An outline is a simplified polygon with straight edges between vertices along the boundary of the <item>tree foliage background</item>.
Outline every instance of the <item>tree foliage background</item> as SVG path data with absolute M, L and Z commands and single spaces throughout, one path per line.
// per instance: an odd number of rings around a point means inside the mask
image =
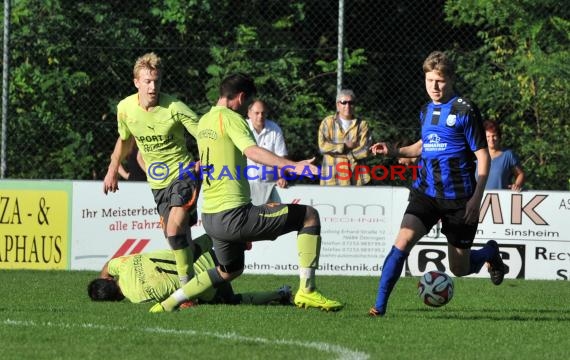
M 335 110 L 338 22 L 338 4 L 334 1 L 306 1 L 253 0 L 238 3 L 227 0 L 109 0 L 105 1 L 13 0 L 10 22 L 10 79 L 7 138 L 7 177 L 41 179 L 102 179 L 117 135 L 114 111 L 119 100 L 135 92 L 132 80 L 132 66 L 137 57 L 148 51 L 156 51 L 166 63 L 162 91 L 179 97 L 201 115 L 215 101 L 219 80 L 232 71 L 248 72 L 255 77 L 260 95 L 270 106 L 270 116 L 283 127 L 291 158 L 301 159 L 318 155 L 317 132 L 320 120 Z M 395 0 L 345 0 L 343 87 L 355 89 L 358 99 L 358 114 L 370 122 L 374 140 L 413 142 L 418 136 L 417 115 L 426 98 L 421 67 L 424 58 L 433 50 L 446 50 L 458 61 L 460 78 L 459 91 L 477 103 L 485 117 L 498 120 L 504 128 L 504 143 L 518 152 L 527 173 L 527 188 L 570 190 L 570 153 L 566 148 L 570 130 L 569 114 L 570 50 L 570 8 L 559 1 L 507 0 L 437 0 L 425 2 L 403 2 Z M 372 158 L 369 164 L 392 163 L 393 159 Z

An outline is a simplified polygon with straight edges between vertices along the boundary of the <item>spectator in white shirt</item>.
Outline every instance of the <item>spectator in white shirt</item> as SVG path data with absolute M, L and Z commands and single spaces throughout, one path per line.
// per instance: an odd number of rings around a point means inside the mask
M 261 100 L 257 99 L 248 107 L 248 117 L 247 121 L 259 146 L 275 153 L 276 155 L 286 157 L 288 153 L 281 128 L 273 121 L 266 119 L 267 111 L 266 104 Z M 248 166 L 255 166 L 255 171 L 248 171 L 249 179 L 250 182 L 258 182 L 275 183 L 278 187 L 283 188 L 287 187 L 287 180 L 283 178 L 280 170 L 267 167 L 263 172 L 264 165 L 258 164 L 248 159 Z

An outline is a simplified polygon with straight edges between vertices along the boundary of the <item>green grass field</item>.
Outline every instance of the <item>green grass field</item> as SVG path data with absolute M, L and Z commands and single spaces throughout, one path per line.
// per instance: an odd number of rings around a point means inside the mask
M 342 277 L 322 276 L 318 278 L 318 286 L 326 294 L 344 301 L 347 305 L 341 312 L 331 313 L 285 306 L 250 306 L 204 305 L 169 314 L 148 314 L 150 304 L 136 305 L 128 303 L 93 303 L 86 295 L 86 284 L 95 276 L 96 272 L 28 271 L 5 271 L 0 271 L 0 358 L 5 359 L 228 359 L 434 359 L 567 359 L 570 346 L 570 283 L 562 281 L 541 281 L 507 280 L 499 287 L 493 286 L 488 279 L 455 279 L 455 296 L 451 303 L 439 309 L 427 308 L 416 296 L 416 279 L 407 277 L 400 280 L 392 296 L 388 315 L 383 318 L 370 318 L 365 314 L 374 300 L 377 282 L 376 277 Z M 233 283 L 237 292 L 277 288 L 286 283 L 296 288 L 298 279 L 293 276 L 270 276 L 244 275 Z

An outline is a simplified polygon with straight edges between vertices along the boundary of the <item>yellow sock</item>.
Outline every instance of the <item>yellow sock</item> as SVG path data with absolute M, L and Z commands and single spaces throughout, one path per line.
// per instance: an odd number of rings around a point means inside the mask
M 194 256 L 198 257 L 203 254 L 209 251 L 213 247 L 213 243 L 211 239 L 207 234 L 204 234 L 193 240 L 194 244 L 196 244 L 200 249 L 200 254 L 194 254 Z
M 197 297 L 205 291 L 212 287 L 213 283 L 207 271 L 205 271 L 195 276 L 185 285 L 181 289 L 186 297 L 188 299 Z
M 165 311 L 170 312 L 174 311 L 178 306 L 178 305 L 187 300 L 189 299 L 185 297 L 185 296 L 182 290 L 183 289 L 178 289 L 164 301 L 161 304 Z
M 196 298 L 212 287 L 212 281 L 209 276 L 208 272 L 202 272 L 193 277 L 189 282 L 176 291 L 165 300 L 161 304 L 166 311 L 173 311 L 178 305 L 187 300 Z
M 315 281 L 315 270 L 318 266 L 319 254 L 320 256 L 321 239 L 320 235 L 315 235 L 304 233 L 298 234 L 297 241 L 298 252 L 300 271 L 300 288 L 307 292 L 310 292 L 316 288 Z
M 194 276 L 193 259 L 193 251 L 191 246 L 184 247 L 186 248 L 176 250 L 172 250 L 174 254 L 176 265 L 177 272 L 180 279 L 181 285 L 186 283 Z

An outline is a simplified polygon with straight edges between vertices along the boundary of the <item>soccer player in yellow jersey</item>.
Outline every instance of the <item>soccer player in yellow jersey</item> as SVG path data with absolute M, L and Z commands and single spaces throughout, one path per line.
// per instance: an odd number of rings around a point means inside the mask
M 91 281 L 87 287 L 87 292 L 92 301 L 120 301 L 124 299 L 136 304 L 152 301 L 162 301 L 180 287 L 180 280 L 176 271 L 176 263 L 173 252 L 169 250 L 159 250 L 146 253 L 122 256 L 110 260 L 105 263 L 98 278 Z M 198 297 L 190 299 L 193 303 L 204 304 L 242 304 L 263 305 L 273 303 L 287 305 L 291 304 L 291 288 L 285 285 L 275 291 L 264 291 L 235 294 L 230 283 L 215 289 L 211 288 Z M 217 261 L 212 249 L 212 241 L 208 238 L 199 238 L 195 240 L 197 258 L 194 263 L 194 269 L 197 274 L 216 267 Z
M 133 303 L 145 303 L 151 301 L 161 301 L 165 299 L 181 285 L 177 275 L 174 257 L 171 250 L 159 250 L 153 252 L 123 256 L 112 259 L 104 265 L 99 278 L 92 280 L 88 285 L 88 295 L 94 301 L 120 301 L 126 299 Z M 230 283 L 215 289 L 211 288 L 196 298 L 190 300 L 195 304 L 244 304 L 263 305 L 273 303 L 287 305 L 291 304 L 291 291 L 289 286 L 285 285 L 275 291 L 254 292 L 235 294 Z M 210 248 L 194 262 L 194 271 L 198 274 L 216 266 L 215 256 Z
M 191 172 L 192 157 L 187 148 L 184 136 L 185 129 L 195 138 L 198 122 L 198 116 L 182 102 L 173 97 L 160 92 L 162 71 L 161 60 L 155 53 L 147 53 L 136 60 L 133 72 L 137 93 L 127 97 L 118 104 L 117 113 L 119 138 L 116 143 L 104 181 L 104 193 L 118 191 L 118 169 L 122 161 L 129 152 L 130 141 L 134 137 L 145 164 L 148 182 L 152 190 L 158 211 L 163 221 L 165 235 L 176 259 L 176 269 L 182 285 L 195 275 L 192 265 L 194 247 L 190 234 L 190 227 L 197 222 L 196 205 L 201 180 Z
M 248 158 L 258 163 L 276 167 L 281 171 L 288 169 L 298 174 L 318 174 L 318 168 L 311 164 L 312 160 L 293 162 L 258 146 L 248 125 L 243 117 L 256 92 L 254 81 L 246 74 L 234 74 L 224 79 L 220 86 L 220 96 L 216 105 L 200 119 L 197 139 L 203 171 L 203 192 L 204 200 L 201 214 L 204 228 L 213 241 L 219 263 L 217 267 L 198 274 L 184 286 L 177 290 L 167 299 L 151 308 L 151 312 L 173 311 L 181 302 L 197 296 L 211 287 L 218 287 L 238 277 L 244 270 L 244 251 L 248 241 L 274 240 L 280 235 L 297 230 L 297 252 L 299 257 L 300 285 L 293 300 L 298 307 L 311 307 L 332 311 L 341 309 L 343 305 L 338 301 L 327 298 L 316 289 L 315 274 L 318 263 L 321 243 L 319 215 L 313 207 L 299 204 L 266 204 L 259 206 L 251 205 L 249 181 L 243 174 Z

